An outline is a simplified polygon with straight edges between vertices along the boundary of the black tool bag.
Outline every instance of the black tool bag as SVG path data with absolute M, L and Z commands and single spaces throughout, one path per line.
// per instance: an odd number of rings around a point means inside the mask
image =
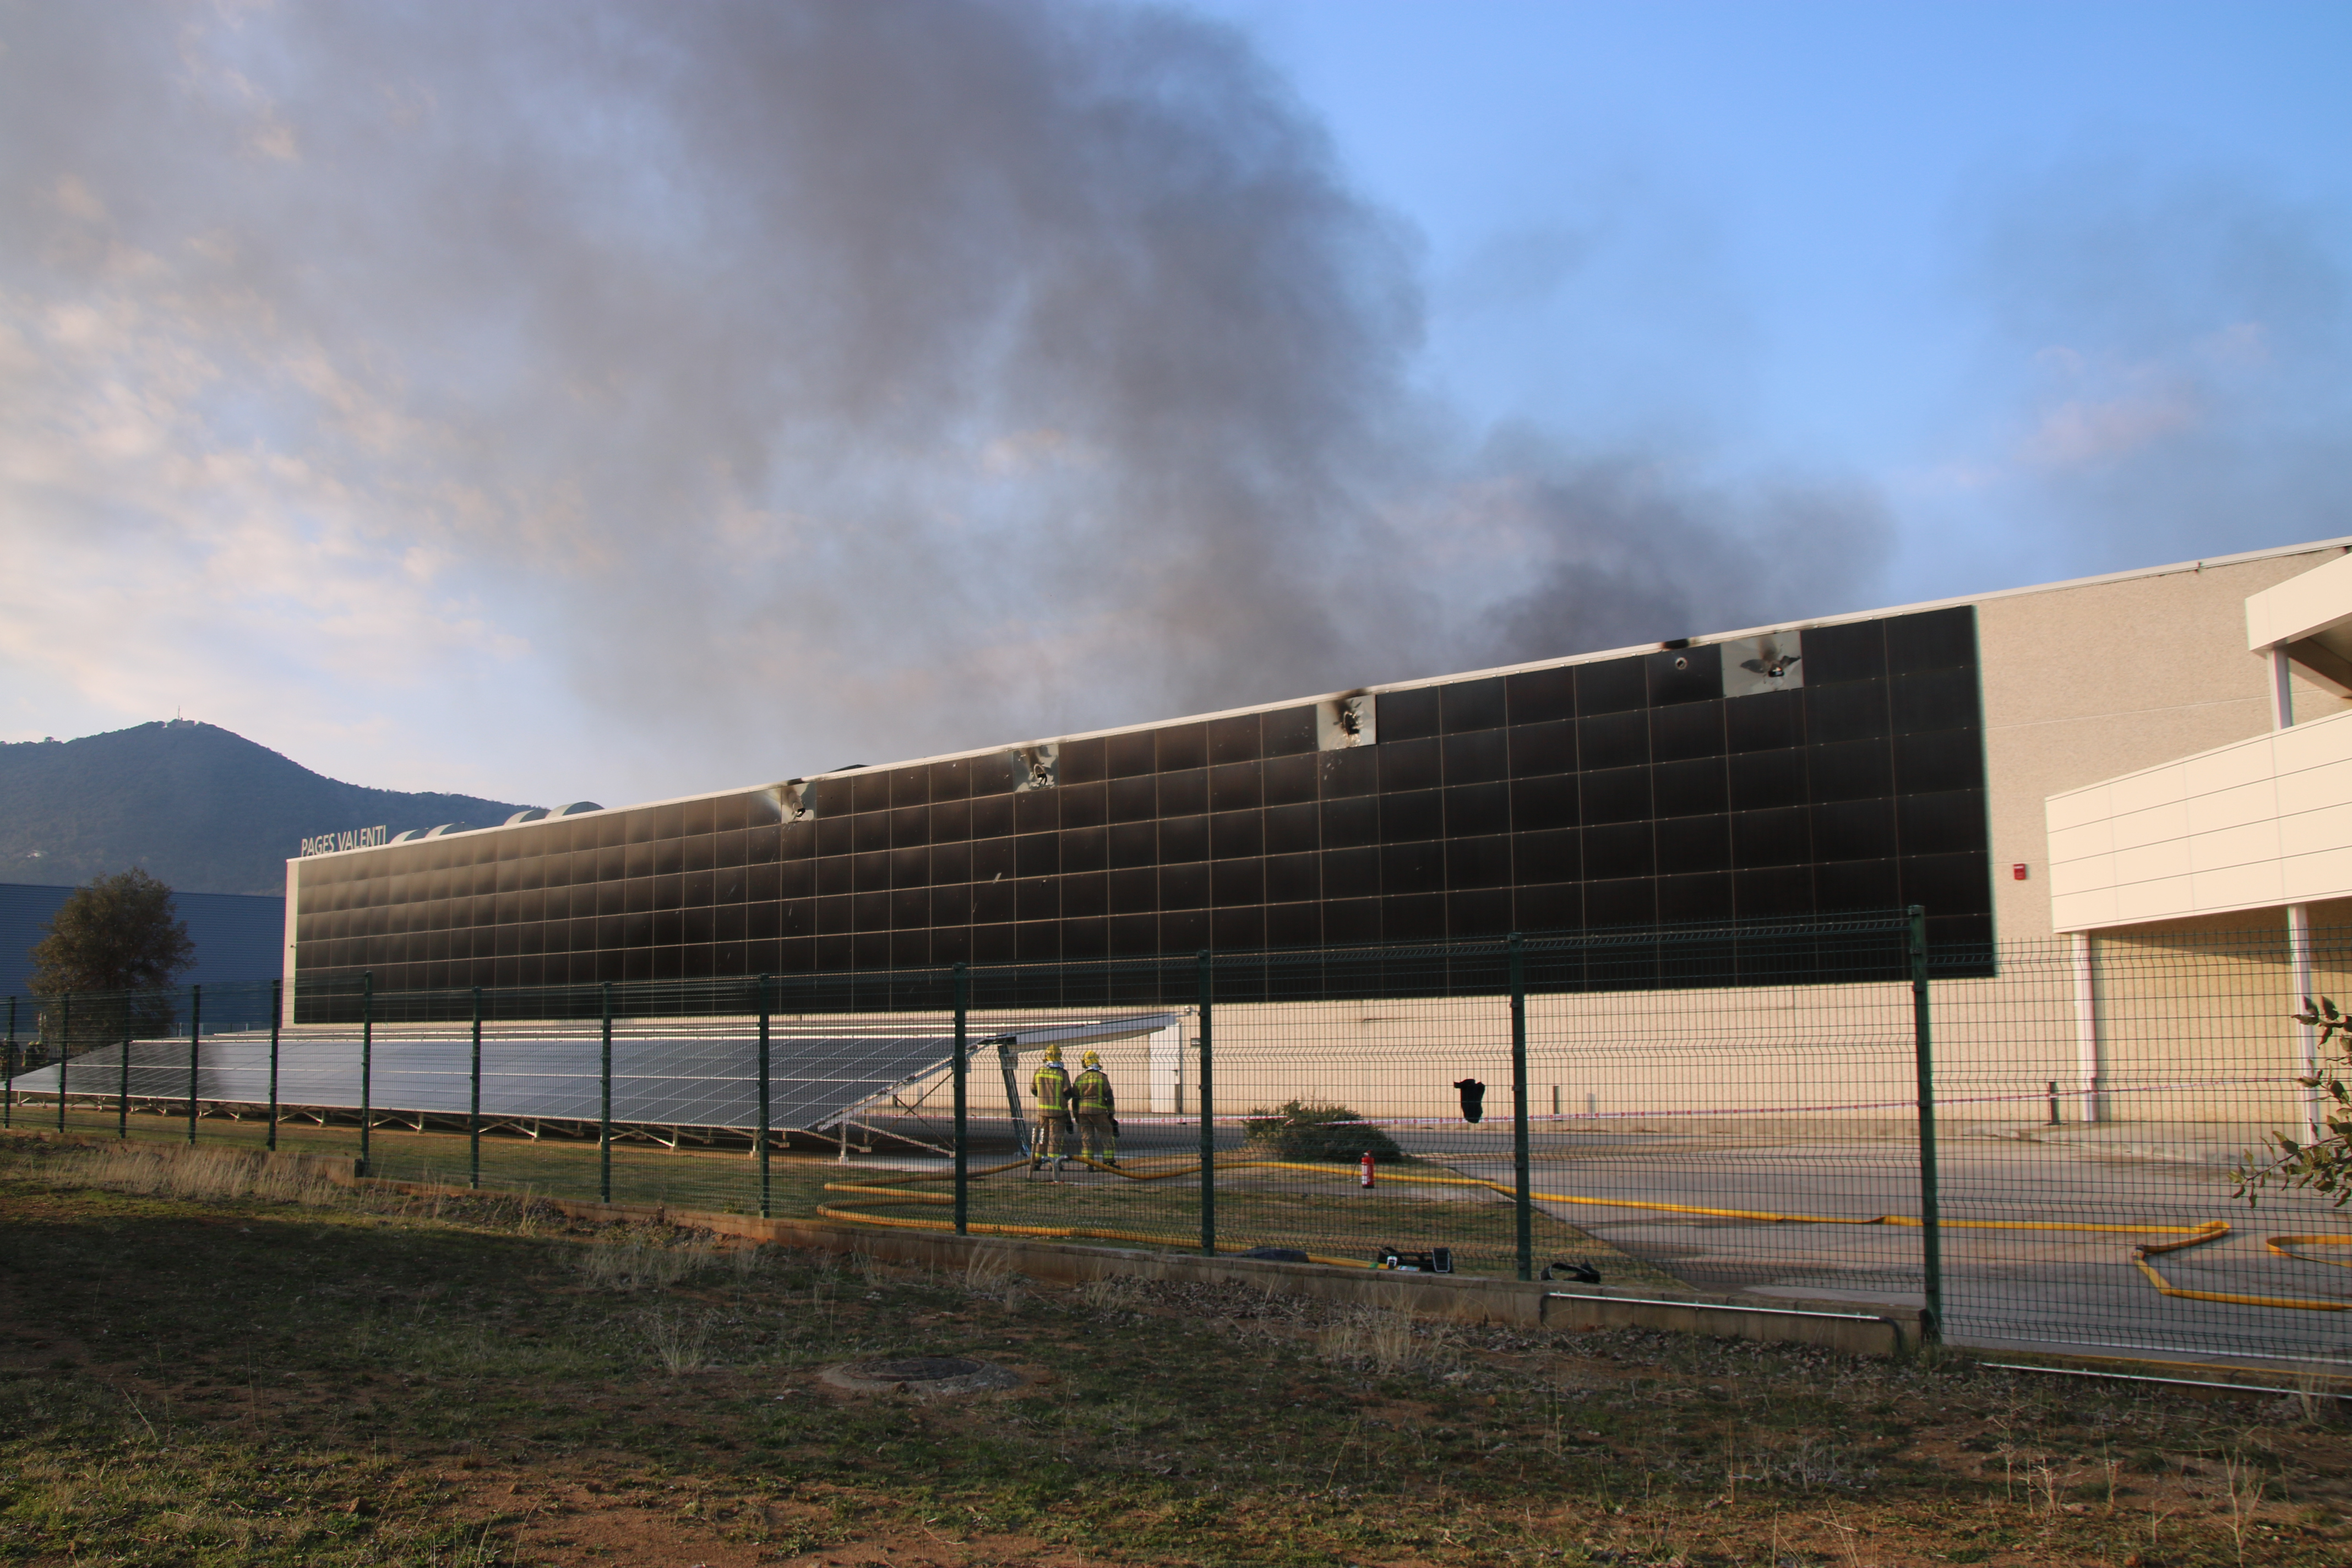
M 1385 1246 L 1381 1250 L 1375 1266 L 1387 1270 L 1451 1275 L 1454 1272 L 1450 1247 L 1440 1247 L 1419 1252 L 1407 1252 Z

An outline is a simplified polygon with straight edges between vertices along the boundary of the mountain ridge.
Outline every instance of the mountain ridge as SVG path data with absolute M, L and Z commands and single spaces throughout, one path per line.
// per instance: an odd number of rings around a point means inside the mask
M 494 826 L 524 805 L 454 794 L 380 790 L 331 779 L 224 728 L 190 720 L 173 719 L 62 742 L 0 742 L 0 880 L 76 885 L 138 864 L 178 891 L 283 895 L 285 860 L 298 855 L 302 839 L 319 834 L 383 825 L 391 834 L 456 821 Z

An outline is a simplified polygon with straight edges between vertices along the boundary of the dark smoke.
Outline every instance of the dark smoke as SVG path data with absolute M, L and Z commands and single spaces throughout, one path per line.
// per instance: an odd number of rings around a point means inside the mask
M 1486 506 L 1520 518 L 1528 539 L 1526 586 L 1494 608 L 1483 637 L 1464 649 L 1479 662 L 1509 663 L 1869 607 L 1868 593 L 1885 564 L 1894 523 L 1878 497 L 1860 487 L 1789 478 L 1745 478 L 1737 487 L 1706 485 L 1661 458 L 1563 458 L 1533 435 L 1520 434 L 1496 441 L 1485 458 L 1491 471 L 1510 476 L 1491 485 Z
M 553 658 L 583 713 L 657 758 L 629 764 L 646 791 L 948 749 L 1726 627 L 1854 598 L 1874 572 L 1885 523 L 1870 499 L 1799 483 L 1729 490 L 1667 457 L 1578 456 L 1530 435 L 1479 444 L 1412 391 L 1423 326 L 1412 236 L 1350 190 L 1320 129 L 1235 32 L 1154 6 L 962 3 L 612 5 L 12 5 L 0 10 L 0 283 L 27 426 L 113 479 L 12 489 L 13 530 L 118 532 L 122 548 L 215 549 L 191 515 L 230 505 L 210 475 L 237 473 L 240 538 L 333 556 L 364 621 L 369 571 L 447 612 L 448 638 L 512 632 L 528 654 L 415 647 L 421 668 Z M 98 414 L 127 374 L 138 416 L 117 437 Z

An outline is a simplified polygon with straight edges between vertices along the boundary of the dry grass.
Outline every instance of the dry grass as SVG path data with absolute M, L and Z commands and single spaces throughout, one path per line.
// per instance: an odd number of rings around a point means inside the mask
M 2227 1506 L 2227 1523 L 2241 1568 L 2246 1561 L 2247 1529 L 2254 1518 L 2269 1484 L 2267 1479 L 2242 1449 L 2233 1448 L 2224 1458 L 2222 1468 Z
M 2327 1366 L 2314 1365 L 2304 1368 L 2294 1379 L 2295 1392 L 2293 1397 L 2301 1420 L 2312 1425 L 2323 1425 L 2347 1404 L 2345 1397 L 2336 1392 L 2339 1381 Z
M 709 1315 L 657 1309 L 646 1319 L 645 1333 L 656 1363 L 674 1376 L 699 1371 L 709 1365 L 709 1350 L 712 1322 Z
M 58 1188 L 95 1187 L 142 1195 L 200 1202 L 216 1202 L 247 1198 L 324 1206 L 351 1201 L 352 1191 L 309 1166 L 251 1151 L 126 1143 L 59 1149 L 41 1168 L 41 1179 Z
M 627 1292 L 669 1289 L 703 1273 L 717 1261 L 717 1247 L 706 1237 L 677 1241 L 664 1234 L 636 1229 L 618 1229 L 598 1237 L 572 1257 L 572 1267 L 591 1288 Z
M 975 1248 L 967 1259 L 963 1279 L 963 1288 L 969 1294 L 1009 1306 L 1016 1305 L 1024 1291 L 1025 1280 L 1014 1268 L 1012 1255 L 1006 1250 L 983 1247 Z
M 1359 1307 L 1321 1331 L 1316 1349 L 1326 1360 L 1389 1375 L 1409 1371 L 1442 1371 L 1456 1359 L 1437 1327 L 1394 1310 Z
M 1427 1323 L 1250 1286 L 1112 1277 L 1068 1289 L 1016 1279 L 1001 1247 L 937 1272 L 650 1226 L 599 1227 L 550 1212 L 537 1233 L 500 1226 L 492 1199 L 335 1191 L 331 1207 L 150 1197 L 201 1173 L 47 1144 L 11 1159 L 0 1143 L 0 1559 L 334 1568 L 397 1563 L 808 1562 L 1224 1562 L 1297 1568 L 1348 1563 L 1865 1566 L 2142 1562 L 2148 1568 L 2334 1568 L 2352 1558 L 2352 1463 L 2328 1389 L 2231 1404 L 2021 1377 L 1952 1356 L 1861 1363 L 1808 1349 L 1664 1335 Z M 1037 1371 L 1032 1385 L 992 1402 L 837 1400 L 816 1394 L 814 1370 L 855 1357 L 968 1353 Z
M 749 1245 L 737 1245 L 724 1253 L 727 1268 L 738 1289 L 747 1289 L 767 1273 L 777 1260 L 778 1249 L 765 1243 L 755 1243 Z
M 1102 1275 L 1084 1283 L 1079 1289 L 1079 1298 L 1091 1311 L 1108 1314 L 1123 1312 L 1132 1309 L 1146 1296 L 1143 1282 L 1130 1276 L 1118 1275 Z

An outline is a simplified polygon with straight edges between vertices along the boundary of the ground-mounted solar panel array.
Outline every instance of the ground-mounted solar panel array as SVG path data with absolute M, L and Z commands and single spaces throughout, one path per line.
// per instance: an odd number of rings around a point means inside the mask
M 133 1100 L 256 1106 L 273 1101 L 287 1111 L 331 1111 L 463 1117 L 474 1111 L 474 1041 L 465 1026 L 348 1027 L 287 1030 L 274 1051 L 267 1034 L 243 1033 L 189 1040 L 144 1040 L 96 1047 L 64 1064 L 37 1068 L 15 1080 L 18 1094 L 54 1095 L 62 1071 L 68 1094 L 125 1095 Z M 478 1112 L 492 1121 L 613 1122 L 634 1127 L 747 1130 L 759 1125 L 760 1045 L 755 1019 L 631 1022 L 611 1037 L 610 1110 L 604 1103 L 604 1039 L 596 1024 L 491 1027 L 482 1038 Z M 895 1091 L 942 1079 L 954 1061 L 954 1035 L 932 1018 L 922 1027 L 770 1026 L 768 1126 L 820 1133 L 890 1100 Z M 967 1053 L 989 1052 L 979 1071 L 1001 1074 L 996 1056 L 1130 1039 L 1171 1027 L 1172 1015 L 1149 1014 L 1098 1020 L 997 1023 L 967 1039 Z

